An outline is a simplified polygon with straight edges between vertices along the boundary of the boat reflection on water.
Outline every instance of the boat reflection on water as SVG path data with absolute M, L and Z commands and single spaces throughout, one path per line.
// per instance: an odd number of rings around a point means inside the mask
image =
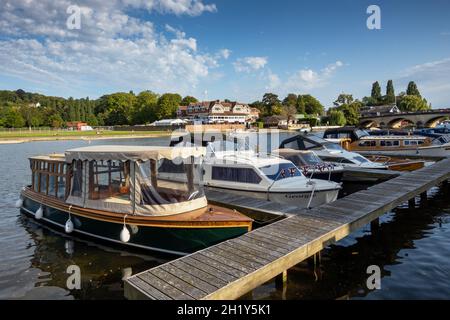
M 33 276 L 19 276 L 17 280 L 22 289 L 16 298 L 31 299 L 124 299 L 123 288 L 123 279 L 137 273 L 166 262 L 173 258 L 163 254 L 147 255 L 112 249 L 111 247 L 69 236 L 49 228 L 36 222 L 27 216 L 22 215 L 17 218 L 30 237 L 30 247 L 34 247 L 34 252 L 29 261 L 31 265 L 26 272 Z M 75 272 L 68 272 L 70 266 L 80 267 L 80 289 L 74 288 L 68 288 L 68 282 L 71 283 L 70 278 Z

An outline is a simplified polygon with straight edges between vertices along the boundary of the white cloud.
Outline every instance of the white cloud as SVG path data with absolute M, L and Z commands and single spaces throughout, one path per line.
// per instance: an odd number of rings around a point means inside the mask
M 166 13 L 196 15 L 206 11 L 212 12 L 216 10 L 214 5 L 205 5 L 199 0 L 157 0 L 149 1 L 127 0 L 79 0 L 78 5 L 82 8 L 81 30 L 70 30 L 66 28 L 67 7 L 71 4 L 71 0 L 35 0 L 1 0 L 3 4 L 0 13 L 0 35 L 6 36 L 0 42 L 0 74 L 8 75 L 56 88 L 70 88 L 74 93 L 78 89 L 102 86 L 109 89 L 116 88 L 140 90 L 147 89 L 158 91 L 178 91 L 182 93 L 189 91 L 209 75 L 211 68 L 218 67 L 218 60 L 225 57 L 198 51 L 197 40 L 168 25 L 164 28 L 174 35 L 174 39 L 157 31 L 153 23 L 130 16 L 127 12 L 129 7 Z
M 231 54 L 231 50 L 227 49 L 223 49 L 219 51 L 219 55 L 223 57 L 224 59 L 228 59 Z
M 336 62 L 328 65 L 324 68 L 318 71 L 311 69 L 301 69 L 288 76 L 285 80 L 281 80 L 279 76 L 271 73 L 267 76 L 268 84 L 267 88 L 269 89 L 282 91 L 282 93 L 291 92 L 302 92 L 306 90 L 311 90 L 323 87 L 327 84 L 329 79 L 333 76 L 337 69 L 345 65 L 340 61 L 336 61 Z
M 450 57 L 417 65 L 404 69 L 400 76 L 396 81 L 400 83 L 404 88 L 410 80 L 416 82 L 421 93 L 427 100 L 433 104 L 433 107 L 450 107 L 450 99 L 448 93 L 450 89 Z
M 233 64 L 234 67 L 236 72 L 246 72 L 248 73 L 252 71 L 256 71 L 265 67 L 265 66 L 268 62 L 268 58 L 266 57 L 250 56 L 252 57 L 246 57 L 237 59 Z

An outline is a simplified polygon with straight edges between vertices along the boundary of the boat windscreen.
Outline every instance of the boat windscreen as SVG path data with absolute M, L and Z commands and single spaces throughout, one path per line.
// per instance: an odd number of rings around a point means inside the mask
M 354 132 L 358 141 L 360 139 L 363 137 L 371 135 L 365 130 L 358 129 L 354 131 Z
M 330 142 L 328 142 L 324 144 L 324 147 L 329 150 L 336 151 L 343 151 L 342 147 L 340 145 Z
M 319 164 L 323 162 L 315 153 L 311 152 L 307 153 L 304 153 L 299 155 L 307 165 L 315 165 Z
M 277 163 L 279 164 L 275 164 L 264 166 L 259 168 L 269 179 L 277 181 L 282 179 L 291 177 L 302 176 L 302 175 L 298 168 L 292 163 Z

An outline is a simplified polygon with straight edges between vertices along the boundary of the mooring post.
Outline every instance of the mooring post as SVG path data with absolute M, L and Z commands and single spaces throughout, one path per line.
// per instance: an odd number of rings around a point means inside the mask
M 427 191 L 423 192 L 420 194 L 420 198 L 421 204 L 422 205 L 426 204 L 427 200 L 427 192 L 425 192 Z
M 380 225 L 379 218 L 375 218 L 375 219 L 371 221 L 370 225 L 371 231 L 372 233 L 377 231 L 379 229 Z
M 275 286 L 277 290 L 281 290 L 282 294 L 282 299 L 285 300 L 286 300 L 287 282 L 287 270 L 285 270 L 275 278 Z
M 416 204 L 416 201 L 414 196 L 413 198 L 411 198 L 408 202 L 408 206 L 410 209 L 414 209 Z

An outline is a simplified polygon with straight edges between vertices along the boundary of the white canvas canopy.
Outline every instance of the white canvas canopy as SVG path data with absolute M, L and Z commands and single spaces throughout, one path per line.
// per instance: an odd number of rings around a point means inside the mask
M 111 145 L 104 145 L 102 146 L 92 146 L 70 149 L 65 152 L 66 162 L 72 162 L 73 160 L 92 161 L 110 161 L 141 161 L 167 159 L 172 160 L 178 158 L 200 157 L 205 155 L 206 151 L 205 147 L 171 147 L 149 146 L 133 146 Z

